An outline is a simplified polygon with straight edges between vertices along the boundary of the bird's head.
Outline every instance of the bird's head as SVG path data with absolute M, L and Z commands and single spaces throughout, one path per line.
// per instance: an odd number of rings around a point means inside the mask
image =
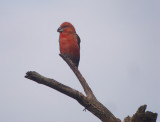
M 64 22 L 64 24 L 63 22 L 57 30 L 57 32 L 62 33 L 68 34 L 71 33 L 76 33 L 74 26 L 70 23 L 68 22 Z

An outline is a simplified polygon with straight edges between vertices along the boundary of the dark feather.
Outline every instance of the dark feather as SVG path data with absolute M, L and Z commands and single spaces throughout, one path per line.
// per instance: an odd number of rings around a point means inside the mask
M 79 36 L 77 35 L 79 34 L 76 34 L 77 40 L 77 42 L 80 49 L 80 43 L 81 41 Z

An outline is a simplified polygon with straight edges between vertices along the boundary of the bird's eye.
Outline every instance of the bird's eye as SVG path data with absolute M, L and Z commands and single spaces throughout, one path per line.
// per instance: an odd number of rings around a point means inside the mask
M 62 27 L 63 29 L 67 27 L 69 26 L 64 26 Z

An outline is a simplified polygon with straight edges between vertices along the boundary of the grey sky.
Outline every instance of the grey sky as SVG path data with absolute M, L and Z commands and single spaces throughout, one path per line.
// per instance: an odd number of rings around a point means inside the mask
M 52 89 L 28 80 L 24 78 L 25 73 L 30 70 L 36 71 L 43 75 L 57 80 L 80 91 L 83 91 L 78 81 L 64 61 L 59 56 L 59 48 L 58 39 L 59 35 L 56 31 L 60 24 L 65 21 L 71 22 L 75 27 L 77 32 L 81 39 L 81 56 L 79 68 L 82 73 L 93 90 L 98 100 L 102 102 L 115 116 L 121 119 L 129 115 L 132 116 L 140 105 L 147 104 L 147 110 L 160 114 L 160 99 L 159 95 L 160 91 L 160 15 L 160 1 L 156 0 L 136 0 L 132 1 L 124 0 L 114 0 L 110 1 L 106 0 L 85 0 L 77 1 L 71 0 L 67 1 L 63 0 L 48 0 L 44 1 L 18 0 L 13 1 L 9 0 L 5 1 L 0 0 L 0 57 L 1 55 L 0 66 L 1 81 L 0 90 L 0 121 L 5 122 L 76 122 L 99 122 L 101 121 L 89 112 L 83 112 L 84 108 L 75 101 L 68 97 Z M 157 121 L 160 121 L 159 117 Z

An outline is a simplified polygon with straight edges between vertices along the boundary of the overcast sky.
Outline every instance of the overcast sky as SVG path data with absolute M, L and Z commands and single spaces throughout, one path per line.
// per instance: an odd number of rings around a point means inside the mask
M 72 23 L 75 27 L 77 32 L 81 39 L 81 56 L 79 69 L 92 89 L 98 100 L 106 106 L 116 117 L 122 119 L 128 115 L 132 116 L 140 105 L 147 104 L 147 110 L 160 114 L 160 27 L 160 1 L 156 0 L 109 0 L 81 0 L 77 1 L 73 0 L 13 0 L 0 0 L 0 72 L 1 76 L 0 95 L 0 121 L 3 122 L 80 122 L 99 122 L 101 121 L 88 111 L 84 112 L 82 106 L 76 101 L 46 86 L 38 84 L 30 80 L 24 78 L 26 72 L 32 70 L 37 72 L 47 77 L 52 78 L 62 83 L 78 90 L 84 93 L 80 84 L 68 66 L 59 56 L 59 45 L 58 41 L 59 35 L 56 30 L 62 22 L 67 21 Z

